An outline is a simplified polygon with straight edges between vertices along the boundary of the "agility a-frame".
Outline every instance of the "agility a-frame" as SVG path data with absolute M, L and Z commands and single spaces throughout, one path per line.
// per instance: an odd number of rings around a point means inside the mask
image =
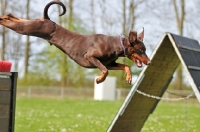
M 186 76 L 199 102 L 200 102 L 200 46 L 198 41 L 180 36 L 169 33 L 165 33 L 154 51 L 151 57 L 151 65 L 145 67 L 139 76 L 125 100 L 112 122 L 107 131 L 108 132 L 139 132 L 143 126 L 145 122 L 149 116 L 154 110 L 158 104 L 159 100 L 152 98 L 147 97 L 137 93 L 136 90 L 139 90 L 145 93 L 156 96 L 162 97 L 173 77 L 173 75 L 179 64 L 181 63 L 187 74 Z

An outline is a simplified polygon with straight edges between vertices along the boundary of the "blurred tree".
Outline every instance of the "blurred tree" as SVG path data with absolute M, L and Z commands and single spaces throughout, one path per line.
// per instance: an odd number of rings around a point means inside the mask
M 95 19 L 96 19 L 95 15 L 95 11 L 94 0 L 91 0 L 90 6 L 91 8 L 91 14 L 92 28 L 92 33 L 95 34 L 96 33 L 95 26 Z
M 1 60 L 5 60 L 5 54 L 6 50 L 5 52 L 6 40 L 6 29 L 4 26 L 0 28 L 2 28 L 2 31 L 0 32 L 2 37 L 2 41 L 1 44 L 2 42 L 1 51 Z M 1 1 L 0 5 L 1 11 L 1 15 L 4 15 L 5 13 L 5 11 L 7 7 L 7 0 L 1 0 L 0 3 Z
M 101 16 L 101 24 L 102 28 L 106 31 L 105 32 L 109 34 L 109 31 L 107 27 L 108 23 L 108 21 L 106 13 L 106 2 L 108 1 L 104 0 L 100 0 L 102 1 L 98 1 L 100 2 L 100 6 L 101 12 L 102 12 L 100 18 Z
M 67 55 L 62 52 L 60 53 L 61 55 L 61 64 L 60 62 L 61 66 L 61 72 L 60 70 L 61 78 L 61 86 L 63 86 L 63 87 L 67 85 L 67 76 L 68 74 Z M 71 26 L 72 20 L 73 22 L 72 18 L 73 8 L 73 0 L 69 0 L 69 10 L 70 14 L 68 20 L 69 18 L 69 21 L 70 25 L 67 27 Z M 63 17 L 59 17 L 59 23 L 62 27 L 63 26 L 65 25 L 63 24 L 64 22 L 62 18 Z M 61 14 L 61 8 L 62 8 L 59 4 L 58 6 L 58 14 Z
M 176 21 L 178 29 L 180 35 L 183 36 L 184 25 L 185 17 L 185 0 L 178 1 L 176 0 L 172 0 L 173 2 L 174 9 L 175 13 Z M 177 74 L 175 82 L 175 89 L 181 90 L 182 89 L 183 81 L 183 72 L 182 65 L 180 64 L 177 70 Z M 177 8 L 180 7 L 180 9 Z M 181 6 L 178 6 L 179 5 Z
M 24 85 L 36 85 L 34 84 L 41 85 L 45 85 L 47 86 L 52 85 L 60 85 L 60 77 L 61 79 L 60 72 L 60 66 L 58 62 L 61 62 L 61 54 L 60 50 L 53 46 L 49 47 L 49 45 L 46 45 L 42 51 L 36 54 L 30 58 L 30 68 L 29 73 L 26 80 L 24 79 L 23 79 L 19 82 Z
M 28 73 L 29 60 L 30 56 L 30 47 L 31 43 L 30 40 L 30 36 L 26 36 L 26 40 L 25 53 L 24 69 L 24 76 L 25 80 L 26 80 Z M 30 0 L 27 0 L 26 3 L 26 19 L 30 20 L 29 19 L 31 18 L 29 18 L 30 4 Z

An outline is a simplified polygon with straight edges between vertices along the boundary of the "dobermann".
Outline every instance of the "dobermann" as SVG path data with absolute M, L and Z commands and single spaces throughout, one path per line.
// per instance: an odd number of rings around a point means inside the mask
M 29 20 L 18 18 L 11 14 L 5 15 L 0 18 L 0 24 L 15 31 L 20 34 L 39 37 L 48 41 L 49 43 L 54 45 L 65 53 L 78 64 L 86 68 L 99 68 L 103 74 L 98 78 L 97 77 L 96 82 L 99 83 L 103 82 L 108 74 L 108 70 L 124 70 L 126 73 L 126 79 L 127 83 L 131 83 L 132 79 L 131 70 L 130 72 L 130 67 L 124 64 L 120 64 L 115 62 L 119 57 L 127 57 L 136 63 L 137 67 L 142 67 L 142 63 L 147 65 L 151 63 L 145 52 L 146 49 L 143 43 L 144 33 L 144 29 L 138 36 L 136 31 L 132 30 L 130 32 L 128 38 L 116 36 L 108 36 L 101 34 L 87 35 L 83 35 L 67 30 L 60 26 L 55 23 L 56 22 L 51 21 L 48 15 L 48 11 L 49 7 L 53 4 L 59 4 L 63 9 L 61 16 L 66 13 L 66 8 L 62 2 L 56 1 L 52 1 L 45 6 L 44 11 L 43 18 L 33 20 Z

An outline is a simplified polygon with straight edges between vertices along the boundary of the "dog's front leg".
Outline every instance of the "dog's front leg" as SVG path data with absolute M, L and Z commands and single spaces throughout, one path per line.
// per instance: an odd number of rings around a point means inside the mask
M 85 54 L 84 57 L 90 61 L 93 65 L 100 69 L 102 73 L 101 76 L 96 79 L 96 83 L 98 84 L 104 81 L 106 78 L 108 74 L 108 70 L 99 60 L 92 56 L 90 56 L 87 54 Z
M 124 64 L 114 63 L 113 65 L 109 65 L 107 68 L 110 70 L 124 70 L 126 74 L 126 82 L 130 84 L 131 84 L 132 80 L 132 76 L 131 72 L 130 67 Z

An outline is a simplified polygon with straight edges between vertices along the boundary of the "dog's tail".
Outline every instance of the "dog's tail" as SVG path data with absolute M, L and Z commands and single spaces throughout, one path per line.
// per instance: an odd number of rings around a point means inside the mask
M 63 10 L 63 12 L 58 16 L 61 16 L 65 14 L 66 12 L 66 8 L 64 4 L 62 2 L 58 1 L 53 1 L 49 3 L 45 6 L 43 14 L 43 18 L 46 19 L 50 20 L 49 16 L 48 15 L 48 10 L 50 6 L 54 4 L 58 4 L 58 5 L 62 6 Z

